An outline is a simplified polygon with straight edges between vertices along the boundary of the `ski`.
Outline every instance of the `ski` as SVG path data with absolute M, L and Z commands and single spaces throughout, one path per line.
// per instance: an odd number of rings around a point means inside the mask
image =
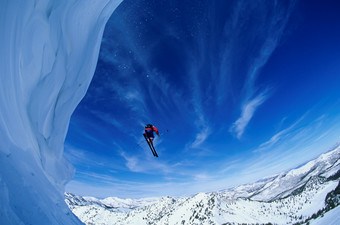
M 159 157 L 158 156 L 155 150 L 154 149 L 153 145 L 150 140 L 149 141 L 145 134 L 142 135 L 146 138 L 145 139 L 147 142 L 150 148 L 150 149 L 155 157 Z
M 151 144 L 150 144 L 153 149 L 154 155 L 156 157 L 158 157 L 158 155 L 154 147 L 152 141 Z
M 151 144 L 147 141 L 150 148 L 150 149 L 155 157 L 157 157 L 157 155 L 154 151 Z

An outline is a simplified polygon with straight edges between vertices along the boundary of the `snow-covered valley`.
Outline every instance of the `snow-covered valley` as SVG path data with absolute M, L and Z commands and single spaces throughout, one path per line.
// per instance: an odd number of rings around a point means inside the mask
M 109 198 L 101 200 L 91 197 L 82 197 L 71 194 L 66 194 L 66 201 L 72 211 L 86 224 L 265 224 L 269 223 L 276 224 L 287 224 L 302 223 L 325 213 L 327 205 L 325 201 L 327 194 L 339 187 L 340 157 L 340 146 L 324 154 L 300 167 L 252 184 L 240 186 L 233 189 L 210 193 L 200 193 L 190 197 L 176 198 L 169 197 L 142 199 L 129 199 Z M 338 193 L 335 198 L 339 199 Z

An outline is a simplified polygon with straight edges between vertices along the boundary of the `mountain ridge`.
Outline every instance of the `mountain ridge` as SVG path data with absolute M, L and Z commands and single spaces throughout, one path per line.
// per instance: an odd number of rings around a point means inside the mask
M 229 224 L 246 223 L 253 224 L 260 223 L 291 224 L 306 221 L 318 212 L 327 209 L 326 196 L 339 186 L 340 162 L 340 145 L 334 149 L 327 152 L 301 166 L 274 176 L 265 178 L 251 184 L 242 185 L 232 189 L 208 193 L 198 193 L 189 197 L 176 198 L 168 197 L 141 199 L 121 199 L 113 197 L 101 200 L 91 197 L 83 197 L 70 194 L 66 194 L 66 202 L 75 215 L 86 224 Z

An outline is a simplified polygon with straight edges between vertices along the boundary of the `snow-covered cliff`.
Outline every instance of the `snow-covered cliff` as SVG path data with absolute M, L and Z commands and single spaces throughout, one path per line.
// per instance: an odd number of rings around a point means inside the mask
M 63 146 L 70 118 L 72 113 L 86 92 L 94 72 L 97 61 L 101 39 L 106 22 L 121 0 L 81 0 L 2 0 L 0 4 L 0 25 L 1 29 L 0 42 L 0 108 L 0 203 L 0 224 L 76 224 L 80 223 L 78 219 L 72 215 L 64 202 L 63 194 L 64 186 L 73 176 L 73 168 L 63 157 Z

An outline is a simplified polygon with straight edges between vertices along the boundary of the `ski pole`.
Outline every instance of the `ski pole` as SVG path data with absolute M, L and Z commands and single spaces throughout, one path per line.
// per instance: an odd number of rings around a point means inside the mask
M 164 132 L 159 135 L 161 136 L 165 134 L 166 133 Z M 165 131 L 168 132 L 168 130 Z

